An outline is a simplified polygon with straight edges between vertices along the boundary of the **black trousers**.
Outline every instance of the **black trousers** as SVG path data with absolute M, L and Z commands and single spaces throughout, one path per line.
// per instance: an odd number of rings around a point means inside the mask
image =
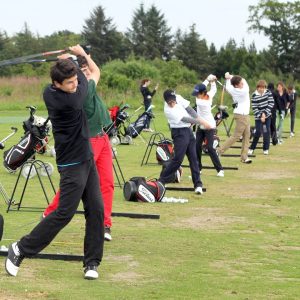
M 171 161 L 169 165 L 161 172 L 159 180 L 163 183 L 167 183 L 170 182 L 170 178 L 173 178 L 173 174 L 178 170 L 182 163 L 186 154 L 189 161 L 189 166 L 191 171 L 192 179 L 195 188 L 199 186 L 202 187 L 202 183 L 200 178 L 200 174 L 198 162 L 196 152 L 196 143 L 195 138 L 191 129 L 186 127 L 187 128 L 171 128 L 171 135 L 173 140 L 174 146 L 174 156 Z
M 58 208 L 41 221 L 29 234 L 21 238 L 18 244 L 20 250 L 26 257 L 30 257 L 38 253 L 46 247 L 55 237 L 72 219 L 78 207 L 81 197 L 83 202 L 86 225 L 84 244 L 84 266 L 91 265 L 99 265 L 102 259 L 103 254 L 104 232 L 104 211 L 102 198 L 100 192 L 98 175 L 93 158 L 78 165 L 60 168 L 60 199 Z
M 152 102 L 153 101 L 146 99 L 148 100 L 144 100 L 144 103 L 145 111 L 152 112 L 151 108 L 149 111 L 148 109 L 150 106 Z M 145 125 L 145 129 L 146 127 L 147 129 L 150 128 L 150 120 L 151 122 L 150 118 L 147 118 Z
M 217 171 L 218 172 L 223 169 L 216 151 L 213 146 L 214 139 L 215 129 L 205 130 L 198 128 L 197 132 L 196 133 L 196 150 L 198 161 L 200 171 L 202 168 L 202 146 L 205 139 L 206 137 L 207 141 L 207 147 L 208 153 L 214 166 L 214 167 Z
M 261 120 L 255 120 L 255 132 L 251 146 L 248 149 L 255 150 L 261 134 L 263 135 L 263 151 L 268 150 L 269 150 L 270 142 L 270 131 L 271 133 L 270 127 L 271 121 L 271 117 L 270 117 L 265 120 L 265 123 L 262 123 Z
M 295 120 L 296 114 L 296 102 L 292 108 L 290 108 L 290 120 L 291 118 L 290 123 L 291 121 L 290 126 L 290 132 L 293 133 L 294 133 Z

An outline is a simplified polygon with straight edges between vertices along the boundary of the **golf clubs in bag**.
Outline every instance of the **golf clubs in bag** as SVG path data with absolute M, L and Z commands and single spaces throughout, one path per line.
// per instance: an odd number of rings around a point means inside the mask
M 30 111 L 30 115 L 29 119 L 23 122 L 24 136 L 20 140 L 17 145 L 12 146 L 11 148 L 4 152 L 3 158 L 4 158 L 3 164 L 6 169 L 10 172 L 14 172 L 20 167 L 24 164 L 36 154 L 34 153 L 45 153 L 48 141 L 48 137 L 47 136 L 51 128 L 51 123 L 49 118 L 45 119 L 34 115 L 36 108 L 33 106 L 27 107 Z
M 144 177 L 131 177 L 125 184 L 123 190 L 124 197 L 127 201 L 144 202 L 148 202 L 152 203 L 156 202 L 160 202 L 164 196 L 166 189 L 164 185 L 160 181 L 156 180 L 148 180 Z

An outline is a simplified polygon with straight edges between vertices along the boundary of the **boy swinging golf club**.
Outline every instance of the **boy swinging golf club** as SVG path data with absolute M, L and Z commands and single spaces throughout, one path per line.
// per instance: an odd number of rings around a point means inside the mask
M 39 223 L 31 232 L 9 246 L 8 255 L 5 262 L 5 267 L 8 274 L 12 276 L 16 276 L 23 258 L 34 256 L 50 244 L 57 234 L 70 222 L 74 215 L 81 199 L 82 199 L 85 212 L 86 226 L 84 242 L 84 279 L 94 279 L 98 278 L 97 268 L 102 259 L 104 238 L 104 219 L 102 198 L 100 192 L 98 176 L 89 139 L 89 134 L 86 116 L 83 109 L 83 105 L 88 89 L 88 82 L 81 70 L 69 59 L 61 59 L 56 62 L 50 72 L 52 83 L 44 91 L 43 96 L 53 128 L 57 164 L 60 175 L 60 199 L 58 208 Z M 73 55 L 83 55 L 88 62 L 92 64 L 89 57 L 79 44 L 69 48 Z

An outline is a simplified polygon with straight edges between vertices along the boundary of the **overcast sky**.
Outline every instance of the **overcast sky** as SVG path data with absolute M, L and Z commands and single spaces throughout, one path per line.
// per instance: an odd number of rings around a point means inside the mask
M 248 23 L 246 23 L 249 13 L 248 9 L 249 5 L 257 5 L 258 0 L 186 0 L 182 1 L 168 0 L 67 0 L 53 0 L 49 1 L 37 0 L 1 0 L 0 32 L 6 31 L 9 36 L 21 31 L 24 27 L 25 21 L 32 32 L 41 36 L 50 35 L 56 31 L 67 30 L 77 33 L 81 32 L 86 19 L 90 18 L 91 13 L 95 7 L 101 5 L 105 10 L 105 16 L 111 18 L 119 31 L 125 32 L 130 26 L 132 19 L 134 10 L 138 9 L 142 2 L 146 10 L 153 4 L 164 14 L 168 26 L 172 28 L 172 34 L 179 28 L 184 31 L 189 31 L 189 27 L 194 23 L 201 38 L 205 38 L 208 44 L 214 43 L 218 49 L 227 43 L 230 38 L 234 38 L 238 45 L 244 40 L 248 47 L 254 40 L 257 50 L 265 49 L 269 44 L 269 39 L 261 35 L 247 32 Z

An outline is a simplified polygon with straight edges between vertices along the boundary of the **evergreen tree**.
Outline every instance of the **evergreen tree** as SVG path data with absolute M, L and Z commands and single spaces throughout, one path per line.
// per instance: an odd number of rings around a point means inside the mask
M 93 58 L 97 64 L 101 65 L 108 61 L 119 58 L 120 59 L 124 59 L 128 53 L 126 46 L 125 39 L 122 33 L 118 32 L 115 25 L 112 23 L 112 18 L 105 18 L 104 10 L 101 6 L 97 6 L 93 11 L 89 19 L 86 20 L 83 29 L 82 35 L 85 42 L 86 43 L 92 46 L 92 52 Z
M 130 42 L 133 52 L 136 56 L 143 57 L 148 59 L 161 58 L 169 59 L 169 53 L 172 47 L 172 36 L 170 33 L 170 29 L 167 25 L 164 15 L 153 5 L 146 12 L 142 3 L 139 8 L 135 11 L 131 25 L 132 28 L 127 31 L 126 34 Z
M 196 71 L 203 78 L 210 73 L 213 72 L 212 67 L 213 65 L 209 53 L 206 41 L 205 39 L 200 39 L 200 35 L 196 32 L 194 23 L 190 28 L 190 32 L 181 34 L 181 32 L 177 30 L 176 38 L 177 42 L 174 51 L 175 56 L 182 61 L 185 66 L 192 70 Z

